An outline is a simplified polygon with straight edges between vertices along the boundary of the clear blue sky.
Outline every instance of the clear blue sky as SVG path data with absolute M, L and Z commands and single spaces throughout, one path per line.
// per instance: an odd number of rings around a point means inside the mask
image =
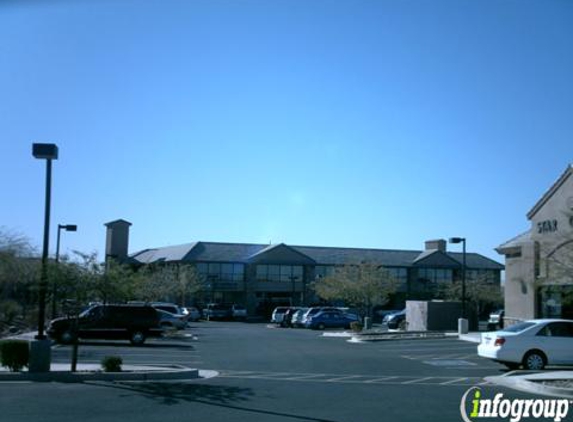
M 56 224 L 76 223 L 78 233 L 63 233 L 62 250 L 98 251 L 103 258 L 106 222 L 122 218 L 132 222 L 130 251 L 200 240 L 382 248 L 421 249 L 426 239 L 466 236 L 469 249 L 501 260 L 492 248 L 527 229 L 526 213 L 573 159 L 573 2 L 569 0 L 358 0 L 148 1 L 130 0 L 85 1 L 0 1 L 0 225 L 30 237 L 40 248 L 43 228 L 45 164 L 31 157 L 32 142 L 56 142 L 61 157 L 54 165 L 51 250 L 55 250 Z

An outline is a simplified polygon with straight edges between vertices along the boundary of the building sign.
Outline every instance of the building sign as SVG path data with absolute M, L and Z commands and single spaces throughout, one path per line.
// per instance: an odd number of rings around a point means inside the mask
M 554 220 L 547 220 L 540 222 L 537 223 L 537 226 L 538 234 L 543 234 L 556 232 L 558 229 L 558 224 L 557 220 L 553 219 Z

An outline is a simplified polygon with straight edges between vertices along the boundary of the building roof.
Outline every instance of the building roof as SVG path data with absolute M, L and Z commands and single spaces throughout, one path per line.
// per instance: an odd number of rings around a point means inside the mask
M 573 173 L 573 164 L 570 164 L 563 173 L 557 180 L 533 207 L 527 214 L 527 217 L 530 221 L 535 215 L 545 204 L 559 189 L 563 184 Z
M 498 253 L 503 254 L 511 253 L 520 250 L 523 244 L 531 241 L 531 231 L 529 230 L 505 242 L 499 246 L 495 249 Z
M 412 267 L 420 257 L 425 256 L 425 251 L 415 250 L 401 250 L 305 246 L 233 243 L 203 242 L 196 242 L 182 245 L 148 249 L 130 255 L 131 258 L 142 264 L 146 264 L 162 262 L 239 262 L 246 263 L 251 261 L 254 256 L 262 257 L 265 252 L 277 249 L 280 245 L 296 251 L 317 265 L 333 265 L 356 264 L 363 262 L 370 262 L 391 267 Z M 493 260 L 476 253 L 466 253 L 466 267 L 476 269 L 486 269 L 503 270 L 504 266 Z M 452 267 L 462 264 L 463 253 L 443 252 L 452 260 L 447 263 Z

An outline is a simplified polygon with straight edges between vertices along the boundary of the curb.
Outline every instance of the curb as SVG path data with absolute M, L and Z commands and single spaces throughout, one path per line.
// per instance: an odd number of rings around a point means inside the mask
M 447 338 L 446 333 L 440 332 L 393 332 L 389 333 L 363 334 L 353 335 L 351 339 L 353 343 L 354 342 L 366 342 L 379 341 L 402 340 L 415 340 L 432 339 L 436 339 Z
M 483 378 L 488 382 L 497 385 L 520 391 L 532 393 L 540 395 L 573 399 L 573 390 L 567 388 L 555 387 L 544 385 L 540 382 L 535 382 L 531 380 L 542 381 L 554 381 L 568 378 L 553 378 L 550 373 L 540 373 L 528 375 L 511 375 L 515 372 L 511 372 L 501 376 L 493 376 Z
M 129 365 L 125 365 L 125 372 L 98 372 L 94 371 L 90 372 L 86 371 L 73 372 L 65 371 L 53 371 L 40 373 L 20 372 L 10 372 L 0 373 L 0 382 L 7 381 L 59 382 L 74 383 L 78 383 L 92 381 L 141 381 L 199 379 L 199 370 L 197 369 L 174 365 L 167 367 L 150 366 L 146 372 L 144 365 L 138 365 L 136 370 L 129 372 Z

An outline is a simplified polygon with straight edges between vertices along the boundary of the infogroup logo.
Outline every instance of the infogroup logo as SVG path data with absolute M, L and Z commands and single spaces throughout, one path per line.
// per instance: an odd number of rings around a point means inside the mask
M 474 422 L 479 419 L 484 418 L 488 418 L 509 419 L 510 422 L 519 422 L 523 418 L 532 418 L 548 420 L 559 422 L 568 415 L 570 403 L 568 399 L 505 399 L 503 393 L 497 393 L 493 398 L 487 399 L 482 397 L 482 390 L 478 387 L 472 387 L 464 393 L 461 400 L 460 407 L 460 411 L 462 418 L 465 422 Z M 468 406 L 468 399 L 472 401 Z M 468 407 L 470 410 L 469 416 L 467 411 Z

